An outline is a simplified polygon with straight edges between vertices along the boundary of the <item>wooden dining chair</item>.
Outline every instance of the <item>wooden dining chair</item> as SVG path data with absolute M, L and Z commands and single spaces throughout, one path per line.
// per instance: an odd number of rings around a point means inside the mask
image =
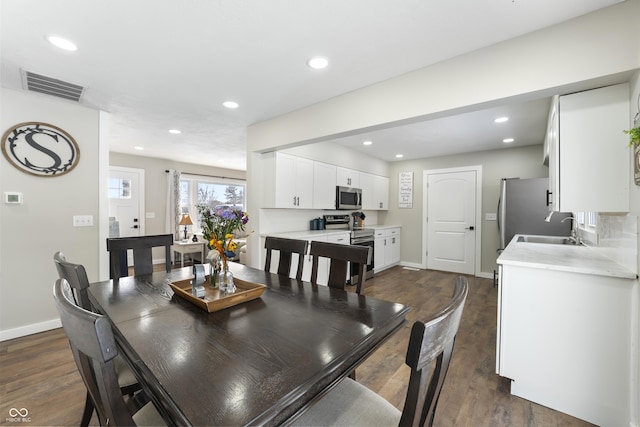
M 268 236 L 265 241 L 266 256 L 264 270 L 270 272 L 272 257 L 272 251 L 275 250 L 279 251 L 279 261 L 277 274 L 289 277 L 291 269 L 292 259 L 293 254 L 298 254 L 298 262 L 295 279 L 302 280 L 304 262 L 304 257 L 307 251 L 308 241 L 293 239 Z
M 68 261 L 62 252 L 59 251 L 54 254 L 54 261 L 60 279 L 65 279 L 70 287 L 74 302 L 78 306 L 88 311 L 95 311 L 89 300 L 88 293 L 89 283 L 85 268 L 80 264 L 75 264 Z M 121 356 L 117 356 L 114 361 L 118 382 L 122 395 L 132 395 L 141 389 L 141 388 L 135 376 Z M 87 393 L 83 413 L 80 426 L 87 426 L 91 418 L 94 408 L 93 401 L 88 391 Z
M 55 282 L 53 291 L 55 303 L 78 369 L 94 404 L 100 425 L 142 425 L 157 426 L 166 424 L 151 402 L 146 404 L 132 415 L 126 404 L 118 386 L 116 370 L 114 362 L 118 352 L 109 320 L 102 315 L 85 310 L 75 304 L 72 290 L 68 282 L 64 279 L 59 279 Z
M 128 275 L 128 269 L 127 252 L 130 248 L 133 252 L 133 261 L 134 275 L 152 274 L 153 270 L 153 265 L 152 248 L 164 246 L 165 250 L 165 266 L 167 272 L 171 271 L 171 247 L 173 243 L 173 234 L 164 234 L 162 235 L 141 236 L 131 237 L 107 238 L 107 250 L 110 254 L 110 278 L 115 280 Z
M 347 280 L 350 280 L 350 263 L 354 263 L 358 264 L 358 281 L 356 288 L 356 293 L 363 294 L 364 290 L 365 273 L 366 265 L 369 263 L 371 255 L 371 248 L 367 246 L 353 245 L 347 245 L 316 241 L 311 241 L 310 254 L 312 258 L 312 263 L 311 282 L 317 285 L 318 267 L 318 262 L 320 257 L 328 258 L 330 262 L 328 284 L 329 287 L 341 289 L 346 289 Z
M 450 363 L 455 340 L 468 291 L 467 279 L 461 276 L 456 279 L 453 298 L 445 307 L 423 322 L 415 322 L 412 328 L 405 362 L 411 368 L 408 389 L 402 413 L 382 397 L 364 386 L 349 378 L 345 378 L 298 418 L 292 421 L 292 425 L 307 426 L 432 426 L 439 397 Z

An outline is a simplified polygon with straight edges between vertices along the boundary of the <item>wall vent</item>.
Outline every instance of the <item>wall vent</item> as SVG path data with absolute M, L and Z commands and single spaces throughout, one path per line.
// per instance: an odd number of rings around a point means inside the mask
M 23 84 L 26 90 L 37 92 L 70 100 L 78 102 L 84 90 L 82 86 L 46 76 L 23 70 Z

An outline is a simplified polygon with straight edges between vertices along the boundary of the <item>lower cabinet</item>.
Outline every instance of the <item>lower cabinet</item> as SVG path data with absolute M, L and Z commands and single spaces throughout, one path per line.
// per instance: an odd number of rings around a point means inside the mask
M 499 272 L 497 344 L 496 351 L 496 370 L 499 375 L 511 379 L 511 393 L 518 396 L 598 425 L 630 425 L 629 417 L 633 400 L 632 367 L 634 342 L 633 319 L 637 314 L 633 314 L 634 280 L 515 265 L 499 265 Z
M 397 265 L 400 261 L 400 236 L 401 228 L 377 229 L 375 233 L 374 252 L 374 272 L 379 272 L 392 266 Z

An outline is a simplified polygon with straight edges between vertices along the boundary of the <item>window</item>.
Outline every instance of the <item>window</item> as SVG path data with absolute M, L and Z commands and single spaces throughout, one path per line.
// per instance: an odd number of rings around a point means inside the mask
M 131 180 L 128 179 L 110 178 L 108 184 L 108 198 L 113 199 L 131 199 Z
M 187 213 L 193 218 L 197 218 L 197 204 L 203 204 L 217 209 L 232 208 L 245 210 L 245 194 L 246 182 L 241 180 L 223 179 L 219 179 L 200 176 L 183 174 L 181 180 L 181 209 L 182 213 Z M 199 231 L 199 222 L 194 228 Z

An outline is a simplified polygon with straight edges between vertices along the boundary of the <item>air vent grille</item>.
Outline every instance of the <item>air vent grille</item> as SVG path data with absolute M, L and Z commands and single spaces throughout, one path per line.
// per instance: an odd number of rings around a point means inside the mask
M 82 86 L 57 79 L 38 74 L 28 71 L 24 71 L 24 81 L 27 90 L 37 92 L 70 100 L 78 102 L 84 90 Z

